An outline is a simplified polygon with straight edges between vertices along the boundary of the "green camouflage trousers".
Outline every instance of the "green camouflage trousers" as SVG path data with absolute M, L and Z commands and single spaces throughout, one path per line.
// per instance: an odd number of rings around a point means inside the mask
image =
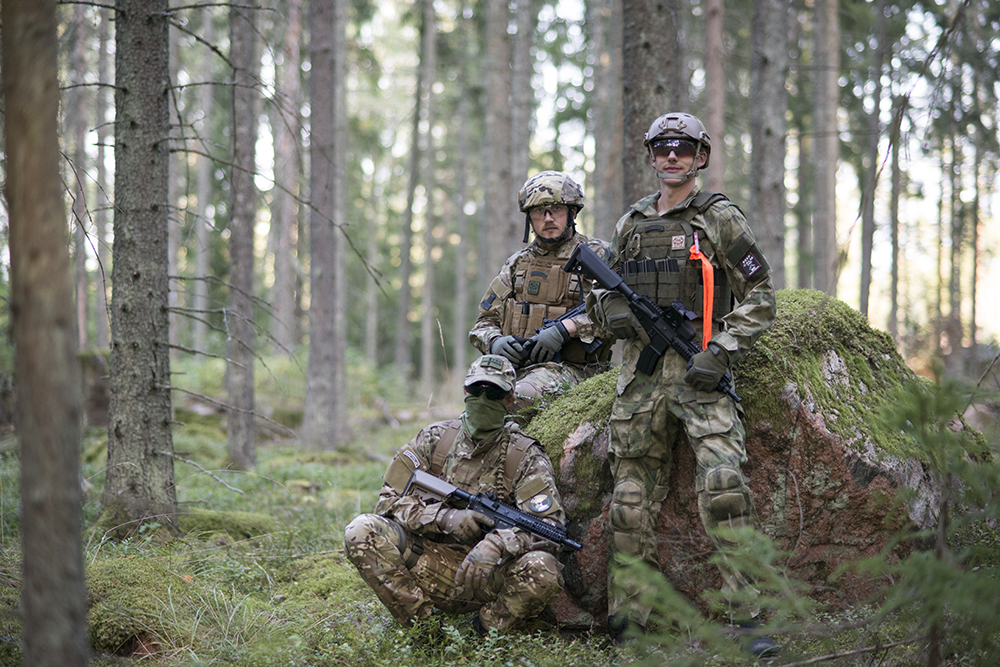
M 553 554 L 543 551 L 530 551 L 516 558 L 503 559 L 490 576 L 492 599 L 485 604 L 474 602 L 455 582 L 455 575 L 471 547 L 462 545 L 447 545 L 421 539 L 422 554 L 415 553 L 414 545 L 417 540 L 394 521 L 380 515 L 364 514 L 355 518 L 345 530 L 345 553 L 365 581 L 398 622 L 407 627 L 430 616 L 434 607 L 451 612 L 466 612 L 478 609 L 483 628 L 504 632 L 516 627 L 520 621 L 532 618 L 541 613 L 562 588 L 561 565 Z
M 672 448 L 684 428 L 697 462 L 696 488 L 701 522 L 717 547 L 735 546 L 712 533 L 718 527 L 756 526 L 752 496 L 739 466 L 745 460 L 744 429 L 734 401 L 716 392 L 699 392 L 683 381 L 687 364 L 676 353 L 668 351 L 657 366 L 652 378 L 640 373 L 628 384 L 617 398 L 612 411 L 609 456 L 614 485 L 610 509 L 613 552 L 639 558 L 658 570 L 657 525 L 661 505 L 667 494 L 672 463 Z M 615 582 L 614 567 L 609 572 L 609 616 L 626 617 L 644 627 L 651 608 L 638 602 L 640 589 Z M 742 574 L 725 565 L 720 565 L 724 594 L 750 586 Z M 756 605 L 732 605 L 731 614 L 739 620 L 757 615 Z
M 561 392 L 576 385 L 593 376 L 608 370 L 609 365 L 605 363 L 578 364 L 572 363 L 556 363 L 551 362 L 527 366 L 518 370 L 515 391 L 515 401 L 511 409 L 511 414 L 526 416 L 530 419 L 534 414 L 533 407 L 541 397 Z

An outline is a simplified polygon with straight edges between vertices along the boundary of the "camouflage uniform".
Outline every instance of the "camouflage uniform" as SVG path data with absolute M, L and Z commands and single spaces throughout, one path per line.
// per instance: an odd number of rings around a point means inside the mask
M 502 501 L 560 526 L 566 521 L 551 463 L 537 441 L 523 434 L 515 423 L 509 421 L 497 433 L 476 443 L 467 433 L 459 419 L 429 424 L 396 454 L 386 473 L 374 514 L 363 514 L 352 521 L 345 531 L 345 552 L 367 584 L 400 623 L 407 626 L 430 616 L 434 607 L 453 612 L 479 611 L 479 620 L 485 630 L 493 628 L 503 632 L 540 613 L 562 588 L 561 565 L 554 553 L 556 545 L 518 529 L 494 529 L 481 539 L 495 542 L 503 556 L 488 577 L 488 600 L 474 601 L 470 593 L 456 583 L 456 574 L 474 545 L 464 544 L 440 532 L 438 521 L 441 512 L 448 511 L 440 504 L 401 494 L 413 469 L 425 470 L 470 493 L 493 493 Z M 509 361 L 503 360 L 510 373 L 510 392 L 514 373 Z M 453 438 L 446 457 L 444 449 Z
M 608 257 L 608 246 L 606 242 L 577 233 L 554 248 L 547 247 L 537 240 L 511 256 L 491 283 L 479 305 L 479 315 L 470 335 L 470 342 L 482 353 L 488 353 L 494 340 L 501 336 L 514 335 L 530 338 L 546 319 L 554 319 L 581 303 L 591 289 L 590 281 L 580 281 L 578 275 L 560 270 L 578 244 L 585 243 L 602 258 Z M 595 328 L 589 316 L 582 313 L 572 318 L 577 328 L 576 338 L 567 343 L 561 352 L 561 361 L 526 365 L 517 371 L 515 413 L 533 404 L 539 397 L 558 392 L 607 369 L 611 346 L 607 345 L 588 355 L 577 340 L 589 343 L 595 339 Z
M 644 341 L 636 337 L 626 340 L 611 421 L 610 461 L 615 483 L 610 512 L 614 552 L 634 555 L 659 569 L 656 532 L 660 507 L 667 493 L 674 443 L 683 427 L 699 466 L 696 481 L 700 519 L 709 533 L 721 526 L 757 525 L 751 495 L 740 467 L 746 456 L 741 413 L 732 399 L 717 391 L 700 391 L 685 383 L 686 363 L 674 350 L 667 350 L 649 377 L 635 369 Z M 692 313 L 703 315 L 702 265 L 688 258 L 697 233 L 701 251 L 713 265 L 715 286 L 711 341 L 727 351 L 731 365 L 744 355 L 758 336 L 775 320 L 776 303 L 768 266 L 740 209 L 726 199 L 694 190 L 686 200 L 660 217 L 657 211 L 658 192 L 639 201 L 618 221 L 612 242 L 610 266 L 623 276 L 631 288 L 663 305 L 679 298 Z M 614 586 L 613 573 L 609 582 L 609 618 L 626 618 L 645 627 L 650 608 L 638 603 L 639 591 Z M 610 327 L 606 314 L 607 302 L 621 295 L 598 288 L 588 297 L 588 311 L 599 326 Z M 723 565 L 724 593 L 750 585 L 739 573 Z M 757 616 L 753 604 L 731 609 L 737 619 Z M 693 322 L 701 343 L 703 317 Z

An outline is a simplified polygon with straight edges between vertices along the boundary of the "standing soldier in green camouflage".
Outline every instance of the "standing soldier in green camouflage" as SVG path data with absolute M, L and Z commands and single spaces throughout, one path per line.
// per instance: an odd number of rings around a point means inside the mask
M 697 460 L 696 490 L 701 521 L 717 546 L 730 546 L 715 529 L 757 526 L 753 500 L 740 464 L 746 461 L 745 433 L 737 403 L 716 389 L 720 379 L 774 321 L 777 306 L 768 266 L 740 209 L 721 194 L 699 191 L 694 177 L 709 164 L 711 141 L 699 119 L 686 113 L 668 113 L 656 119 L 643 139 L 650 162 L 660 182 L 659 191 L 636 202 L 616 225 L 609 264 L 633 290 L 665 306 L 681 301 L 698 334 L 702 350 L 687 363 L 669 348 L 648 376 L 636 369 L 640 353 L 647 341 L 625 298 L 616 292 L 596 288 L 588 299 L 588 311 L 599 325 L 626 341 L 612 414 L 609 454 L 614 483 L 610 512 L 614 552 L 638 557 L 658 569 L 657 526 L 661 504 L 667 493 L 673 446 L 683 428 Z M 639 591 L 615 583 L 613 567 L 609 582 L 609 631 L 617 641 L 630 623 L 644 629 L 651 609 L 639 602 Z M 723 592 L 754 592 L 742 574 L 722 565 Z M 731 603 L 731 622 L 746 626 L 756 623 L 757 606 Z M 768 637 L 757 637 L 747 648 L 758 657 L 775 655 L 779 647 Z
M 480 302 L 478 319 L 470 333 L 470 342 L 483 354 L 498 354 L 510 360 L 517 370 L 515 414 L 530 413 L 530 408 L 541 396 L 558 392 L 608 368 L 611 346 L 595 339 L 593 323 L 582 307 L 579 312 L 537 332 L 545 324 L 582 305 L 591 288 L 590 282 L 560 270 L 578 244 L 585 243 L 602 258 L 607 258 L 607 243 L 576 232 L 575 218 L 584 205 L 583 190 L 568 174 L 546 170 L 528 178 L 518 194 L 519 209 L 525 213 L 524 243 L 528 241 L 530 228 L 536 236 L 530 245 L 510 256 Z M 525 338 L 534 341 L 526 345 Z
M 502 633 L 541 613 L 562 588 L 562 577 L 555 544 L 518 529 L 491 529 L 490 519 L 476 511 L 454 508 L 403 493 L 413 470 L 424 470 L 469 493 L 494 493 L 499 500 L 560 527 L 566 522 L 550 461 L 536 440 L 523 434 L 515 422 L 504 422 L 513 398 L 515 370 L 506 358 L 489 354 L 474 361 L 464 381 L 466 407 L 460 419 L 430 424 L 400 450 L 389 465 L 374 513 L 356 517 L 345 530 L 345 554 L 397 621 L 407 627 L 431 617 L 434 607 L 451 612 L 479 611 L 472 624 L 481 635 L 493 628 Z

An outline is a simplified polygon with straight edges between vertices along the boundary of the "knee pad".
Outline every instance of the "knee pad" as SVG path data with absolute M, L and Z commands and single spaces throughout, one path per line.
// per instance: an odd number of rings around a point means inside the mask
M 710 468 L 705 475 L 704 492 L 707 496 L 707 507 L 713 519 L 719 524 L 735 528 L 751 524 L 752 510 L 752 499 L 738 465 L 722 464 Z
M 645 510 L 645 491 L 643 485 L 636 479 L 623 479 L 615 485 L 611 501 L 610 512 L 610 522 L 613 530 L 630 532 L 639 530 L 642 525 L 642 517 Z

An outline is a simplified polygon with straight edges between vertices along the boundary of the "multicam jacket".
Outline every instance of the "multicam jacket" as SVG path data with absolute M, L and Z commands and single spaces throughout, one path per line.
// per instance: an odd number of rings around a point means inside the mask
M 556 319 L 567 311 L 581 304 L 591 289 L 591 282 L 560 270 L 578 244 L 585 243 L 602 258 L 607 258 L 608 246 L 606 242 L 577 233 L 552 250 L 548 249 L 536 239 L 523 249 L 510 256 L 490 285 L 479 305 L 479 315 L 470 335 L 470 341 L 482 354 L 488 354 L 495 339 L 504 335 L 513 335 L 531 338 L 546 319 Z M 574 340 L 567 344 L 562 351 L 562 360 L 574 363 L 586 363 L 605 360 L 596 357 L 608 352 L 603 347 L 593 355 L 588 355 Z M 595 339 L 595 328 L 588 315 L 581 313 L 572 318 L 577 328 L 576 338 L 587 343 Z
M 375 509 L 376 513 L 392 518 L 407 530 L 435 541 L 449 541 L 448 537 L 437 532 L 435 521 L 442 506 L 402 493 L 413 469 L 429 471 L 468 493 L 494 493 L 499 500 L 556 525 L 564 525 L 566 519 L 556 485 L 552 464 L 536 440 L 523 434 L 514 422 L 509 422 L 494 436 L 475 444 L 456 419 L 428 425 L 397 452 L 384 477 L 384 483 Z M 554 550 L 555 546 L 518 529 L 504 529 L 495 531 L 503 541 L 508 555 L 515 556 L 537 549 Z M 454 441 L 440 470 L 432 470 L 432 461 L 440 460 L 441 452 L 435 460 L 437 446 L 442 437 L 453 437 Z
M 776 300 L 767 262 L 757 247 L 753 234 L 741 210 L 725 197 L 709 197 L 695 189 L 688 198 L 661 216 L 655 207 L 660 195 L 656 193 L 637 201 L 618 222 L 611 243 L 609 266 L 623 276 L 631 288 L 661 303 L 677 299 L 699 318 L 702 314 L 700 277 L 685 292 L 685 278 L 695 266 L 688 258 L 696 234 L 700 240 L 700 249 L 714 268 L 716 287 L 712 341 L 728 351 L 730 363 L 735 363 L 747 352 L 757 337 L 774 322 L 776 311 Z M 627 342 L 623 352 L 623 368 L 618 383 L 619 391 L 632 379 L 643 344 L 637 337 Z M 603 327 L 602 311 L 592 306 L 610 296 L 607 290 L 596 288 L 588 302 L 588 311 Z M 701 334 L 702 324 L 699 320 L 694 326 Z M 696 205 L 707 201 L 703 208 Z

